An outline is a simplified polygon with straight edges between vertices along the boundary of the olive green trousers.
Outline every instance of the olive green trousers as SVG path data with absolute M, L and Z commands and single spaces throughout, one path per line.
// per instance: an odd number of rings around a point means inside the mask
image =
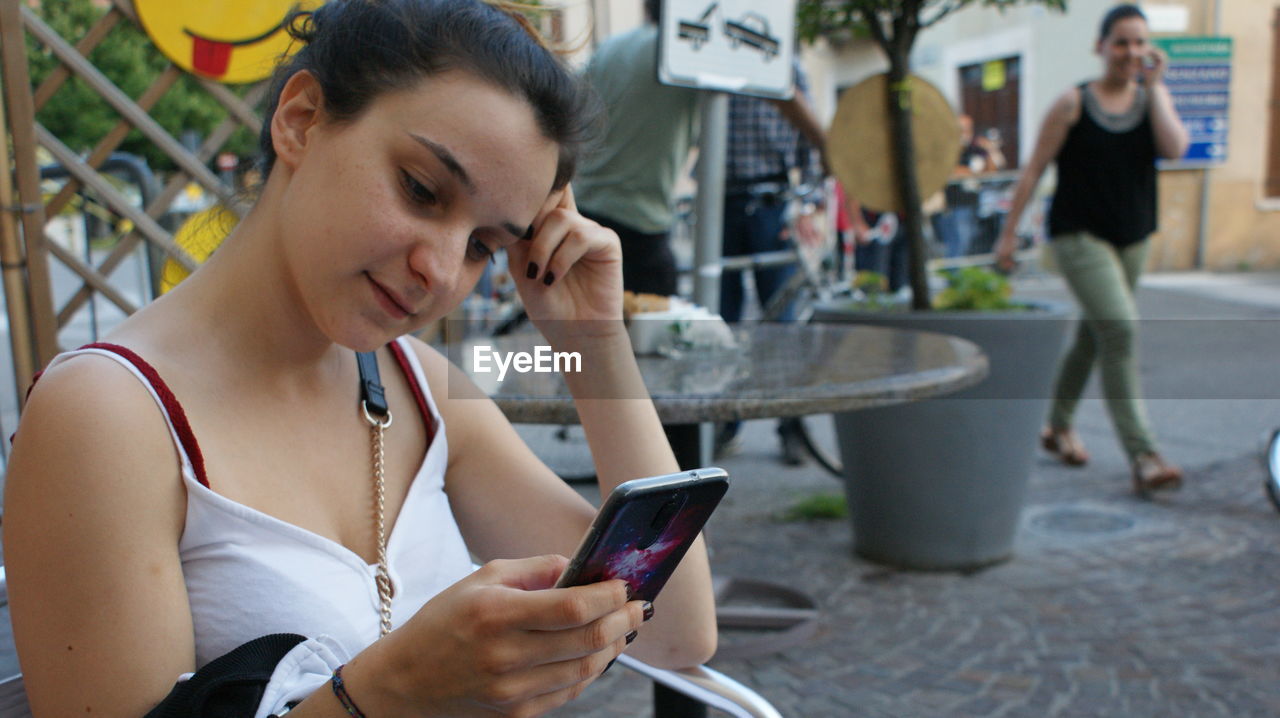
M 1123 448 L 1131 459 L 1142 453 L 1157 451 L 1146 415 L 1138 374 L 1137 347 L 1138 314 L 1133 291 L 1146 260 L 1149 239 L 1118 249 L 1109 242 L 1084 232 L 1055 236 L 1050 243 L 1060 270 L 1080 306 L 1082 314 L 1073 344 L 1062 360 L 1058 371 L 1049 421 L 1050 426 L 1059 429 L 1070 428 L 1075 411 L 1095 363 L 1099 366 L 1106 406 Z

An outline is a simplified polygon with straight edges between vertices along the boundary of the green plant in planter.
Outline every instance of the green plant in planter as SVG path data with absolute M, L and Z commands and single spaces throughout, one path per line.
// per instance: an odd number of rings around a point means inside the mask
M 970 266 L 944 272 L 948 280 L 948 286 L 936 296 L 935 308 L 942 310 L 995 311 L 1000 310 L 1020 309 L 1021 305 L 1011 301 L 1012 288 L 1006 276 L 982 267 Z
M 863 293 L 868 295 L 877 294 L 882 294 L 888 292 L 888 280 L 886 276 L 878 272 L 867 270 L 861 270 L 856 272 L 852 280 L 852 288 Z
M 866 309 L 889 309 L 902 305 L 888 291 L 888 279 L 883 273 L 867 270 L 856 271 L 851 283 L 855 303 L 860 307 Z

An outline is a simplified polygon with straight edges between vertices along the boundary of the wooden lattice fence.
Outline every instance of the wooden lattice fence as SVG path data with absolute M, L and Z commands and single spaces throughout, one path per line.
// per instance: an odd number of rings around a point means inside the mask
M 235 208 L 234 189 L 207 166 L 240 126 L 257 134 L 262 124 L 257 108 L 266 92 L 265 82 L 253 87 L 241 97 L 224 85 L 201 79 L 200 84 L 225 110 L 225 117 L 193 153 L 148 114 L 184 73 L 170 63 L 138 97 L 129 97 L 86 58 L 109 34 L 138 19 L 130 0 L 113 0 L 110 7 L 82 38 L 60 37 L 25 0 L 0 0 L 0 60 L 3 64 L 3 113 L 10 143 L 0 143 L 0 165 L 14 170 L 0 173 L 0 267 L 3 273 L 17 393 L 19 403 L 35 371 L 60 351 L 59 333 L 95 295 L 129 315 L 139 304 L 111 284 L 112 273 L 145 242 L 154 258 L 172 258 L 190 270 L 196 266 L 190 255 L 174 244 L 171 230 L 163 221 L 181 194 L 194 181 L 215 199 Z M 37 113 L 74 76 L 78 77 L 119 115 L 119 122 L 85 155 L 78 154 L 36 120 Z M 126 228 L 105 256 L 87 259 L 50 238 L 50 220 L 87 193 Z M 104 168 L 131 130 L 136 129 L 178 168 L 140 206 L 109 179 Z M 34 88 L 26 54 L 28 43 L 37 43 L 58 58 L 59 66 Z M 54 192 L 43 194 L 36 147 L 44 148 L 66 176 L 66 183 Z M 51 258 L 73 272 L 79 287 L 66 299 L 56 303 L 50 279 Z

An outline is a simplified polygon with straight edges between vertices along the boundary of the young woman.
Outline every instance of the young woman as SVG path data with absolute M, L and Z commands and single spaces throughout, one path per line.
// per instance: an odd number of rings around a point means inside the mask
M 278 73 L 262 136 L 267 180 L 255 207 L 199 272 L 119 326 L 102 347 L 59 356 L 35 386 L 17 434 L 6 483 L 4 541 L 15 639 L 34 715 L 140 716 L 164 699 L 176 679 L 260 635 L 289 631 L 310 638 L 279 664 L 258 716 L 300 699 L 290 716 L 353 716 L 348 701 L 369 716 L 538 715 L 575 697 L 626 647 L 645 660 L 672 667 L 702 663 L 715 650 L 714 613 L 706 554 L 699 541 L 667 585 L 658 609 L 627 598 L 624 581 L 551 589 L 595 512 L 532 454 L 494 405 L 434 349 L 405 336 L 460 304 L 495 251 L 508 251 L 525 308 L 554 350 L 580 352 L 582 372 L 566 376 L 591 446 L 603 492 L 628 479 L 678 470 L 651 403 L 645 394 L 621 318 L 620 250 L 616 235 L 579 216 L 569 186 L 587 110 L 578 84 L 512 12 L 475 0 L 335 0 L 294 24 L 303 48 Z M 383 433 L 384 457 L 374 458 L 371 425 L 361 411 L 356 351 L 375 351 L 393 422 Z M 471 555 L 490 562 L 471 574 Z
M 1161 458 L 1146 418 L 1140 391 L 1135 352 L 1138 315 L 1133 293 L 1145 259 L 1149 235 L 1157 228 L 1156 158 L 1181 158 L 1189 138 L 1175 111 L 1171 96 L 1162 79 L 1166 63 L 1165 54 L 1150 44 L 1145 16 L 1134 5 L 1118 5 L 1104 17 L 1095 49 L 1104 62 L 1104 75 L 1063 92 L 1050 109 L 1032 155 L 1015 188 L 1012 205 L 996 247 L 999 265 L 1012 269 L 1018 220 L 1049 161 L 1057 162 L 1058 181 L 1049 219 L 1050 244 L 1063 274 L 1082 309 L 1083 321 L 1058 373 L 1053 407 L 1042 440 L 1044 447 L 1068 465 L 1084 465 L 1089 457 L 1072 426 L 1074 412 L 1094 363 L 1100 365 L 1108 410 L 1131 463 L 1134 489 L 1140 495 L 1181 485 L 1181 471 Z

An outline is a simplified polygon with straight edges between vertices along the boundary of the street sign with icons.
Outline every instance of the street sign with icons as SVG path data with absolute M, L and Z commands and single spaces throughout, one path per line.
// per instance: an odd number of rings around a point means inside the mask
M 659 80 L 666 84 L 777 98 L 789 98 L 793 91 L 792 59 L 795 51 L 795 0 L 664 0 L 659 47 Z

